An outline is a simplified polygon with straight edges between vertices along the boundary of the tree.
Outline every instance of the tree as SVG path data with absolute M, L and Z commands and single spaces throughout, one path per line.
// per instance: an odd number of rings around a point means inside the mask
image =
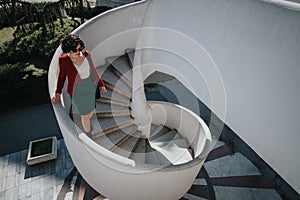
M 85 17 L 84 5 L 84 1 L 89 11 L 92 10 L 88 1 L 89 0 L 60 0 L 56 2 L 37 3 L 33 3 L 25 1 L 19 0 L 0 0 L 0 19 L 1 27 L 10 26 L 17 26 L 14 36 L 17 38 L 21 36 L 26 35 L 29 31 L 33 31 L 42 28 L 42 35 L 45 36 L 48 34 L 53 34 L 55 30 L 54 29 L 54 22 L 59 18 L 62 28 L 64 25 L 63 18 L 66 17 L 65 10 L 70 14 L 73 20 L 76 24 L 75 27 L 83 23 L 86 16 Z M 80 22 L 78 22 L 75 17 L 80 17 Z

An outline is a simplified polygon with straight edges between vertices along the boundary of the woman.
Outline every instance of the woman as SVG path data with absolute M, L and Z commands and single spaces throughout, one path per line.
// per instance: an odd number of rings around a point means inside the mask
M 59 73 L 55 95 L 51 100 L 54 105 L 61 100 L 61 92 L 67 76 L 68 80 L 67 92 L 71 99 L 72 104 L 76 111 L 81 117 L 82 126 L 87 134 L 91 134 L 91 127 L 90 120 L 93 115 L 93 112 L 95 108 L 95 93 L 97 84 L 100 84 L 102 94 L 107 92 L 103 82 L 92 60 L 91 55 L 89 51 L 84 51 L 85 46 L 83 41 L 76 35 L 70 34 L 63 39 L 61 43 L 61 48 L 65 54 L 59 57 Z

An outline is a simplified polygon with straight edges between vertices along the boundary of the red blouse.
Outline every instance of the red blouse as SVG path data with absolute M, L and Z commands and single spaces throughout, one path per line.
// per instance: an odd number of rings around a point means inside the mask
M 56 92 L 61 94 L 62 89 L 64 85 L 67 76 L 68 80 L 67 93 L 73 95 L 73 89 L 75 84 L 81 83 L 82 80 L 78 74 L 78 72 L 75 67 L 71 60 L 67 54 L 66 54 L 59 57 L 59 69 L 60 69 L 57 83 Z M 104 83 L 99 74 L 92 59 L 90 51 L 86 51 L 82 53 L 84 54 L 84 56 L 88 59 L 90 67 L 90 74 L 92 81 L 95 84 L 99 84 L 102 88 L 104 85 Z

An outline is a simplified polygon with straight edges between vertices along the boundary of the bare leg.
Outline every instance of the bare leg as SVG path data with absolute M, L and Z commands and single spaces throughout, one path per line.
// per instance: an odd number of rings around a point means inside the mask
M 90 113 L 85 115 L 81 115 L 82 124 L 84 129 L 86 132 L 87 133 L 89 133 L 91 130 L 90 120 L 93 115 L 93 111 L 91 112 Z
M 92 111 L 88 114 L 89 116 L 88 115 L 89 119 L 91 119 L 94 113 L 94 111 Z

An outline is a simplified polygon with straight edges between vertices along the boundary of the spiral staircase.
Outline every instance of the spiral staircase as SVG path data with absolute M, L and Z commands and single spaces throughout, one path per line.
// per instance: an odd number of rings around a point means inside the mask
M 240 147 L 223 137 L 225 144 L 218 142 L 221 132 L 224 132 L 223 125 L 226 103 L 223 81 L 219 71 L 212 60 L 213 55 L 220 65 L 227 81 L 231 82 L 232 77 L 229 68 L 235 72 L 238 68 L 243 72 L 239 64 L 235 63 L 236 57 L 227 52 L 249 52 L 240 57 L 242 63 L 246 63 L 243 69 L 259 70 L 258 66 L 270 66 L 268 58 L 269 54 L 261 55 L 262 52 L 273 52 L 269 46 L 282 44 L 273 34 L 273 29 L 266 29 L 264 18 L 278 30 L 282 30 L 279 22 L 271 20 L 271 16 L 285 5 L 290 8 L 284 9 L 284 13 L 294 14 L 287 9 L 300 8 L 297 4 L 273 1 L 198 1 L 188 4 L 177 1 L 171 4 L 166 1 L 141 1 L 113 9 L 91 19 L 73 31 L 85 41 L 85 45 L 92 53 L 96 66 L 104 81 L 108 92 L 96 100 L 96 112 L 92 119 L 93 132 L 90 136 L 83 133 L 79 116 L 72 112 L 70 99 L 64 92 L 62 96 L 62 104 L 57 104 L 53 108 L 71 158 L 79 174 L 96 193 L 111 199 L 179 199 L 183 197 L 193 199 L 192 195 L 202 191 L 200 197 L 215 199 L 212 185 L 234 185 L 238 187 L 241 179 L 246 188 L 267 188 L 286 190 L 284 181 L 275 173 L 268 174 L 276 185 L 271 184 L 256 170 L 252 174 L 220 180 L 216 177 L 224 175 L 219 170 L 228 164 L 220 164 L 217 170 L 210 163 L 232 154 L 237 158 L 236 150 L 246 154 L 244 142 Z M 147 85 L 146 79 L 157 71 L 175 79 L 178 83 L 173 88 L 176 92 L 185 90 L 193 94 L 197 101 L 186 101 L 178 103 L 149 95 L 153 85 Z M 251 15 L 254 20 L 250 21 L 252 26 L 265 32 L 255 35 L 262 41 L 267 37 L 269 42 L 257 53 L 256 39 L 248 43 L 248 26 L 240 23 L 231 11 L 243 9 L 248 12 L 248 8 L 263 8 L 265 12 L 258 10 Z M 58 58 L 62 53 L 60 46 L 54 55 L 49 68 L 49 94 L 53 97 L 58 73 Z M 247 121 L 239 119 L 239 115 L 231 114 L 237 124 L 243 126 L 245 134 L 253 128 Z M 283 167 L 268 160 L 267 164 L 263 161 L 253 158 L 253 162 L 264 170 L 268 168 L 270 163 L 278 167 Z M 232 98 L 240 90 L 239 83 L 245 83 L 243 79 L 228 88 Z M 182 13 L 185 18 L 177 17 L 177 10 L 185 5 L 191 11 Z M 235 99 L 231 99 L 229 111 L 238 111 Z M 211 112 L 207 113 L 205 109 L 198 110 L 199 98 Z M 205 171 L 209 171 L 209 177 L 216 170 L 221 173 L 210 179 Z M 198 180 L 204 178 L 207 184 L 204 188 L 202 183 L 195 185 Z M 201 25 L 195 26 L 193 20 L 198 18 Z M 256 154 L 248 146 L 249 156 Z M 212 56 L 199 43 L 205 44 Z M 227 22 L 234 28 L 223 27 Z M 228 38 L 223 36 L 223 30 L 227 31 Z M 236 41 L 236 37 L 242 41 L 239 46 Z M 288 39 L 282 31 L 281 38 Z M 210 115 L 205 117 L 205 122 L 200 118 L 204 115 Z M 259 88 L 267 89 L 263 83 Z M 222 120 L 215 120 L 214 116 L 218 116 Z M 259 186 L 252 183 L 259 180 Z M 176 94 L 171 91 L 166 96 Z M 251 98 L 239 102 L 249 102 Z M 257 61 L 256 65 L 252 65 L 253 60 Z M 188 99 L 183 92 L 183 99 Z M 209 161 L 203 168 L 205 160 Z M 255 59 L 250 60 L 253 53 Z M 273 69 L 265 72 L 273 73 Z M 225 131 L 230 129 L 225 125 Z M 255 56 L 262 58 L 257 60 Z M 231 192 L 226 193 L 230 196 Z
M 132 65 L 134 57 L 134 50 L 128 50 L 125 54 L 120 56 L 107 58 L 107 64 L 97 68 L 101 74 L 107 88 L 107 93 L 96 99 L 96 105 L 95 114 L 92 119 L 93 132 L 89 137 L 97 144 L 111 152 L 118 155 L 132 160 L 136 163 L 136 167 L 151 167 L 151 171 L 176 169 L 176 165 L 183 163 L 187 167 L 189 162 L 195 159 L 193 149 L 186 138 L 185 138 L 176 130 L 160 124 L 152 124 L 150 138 L 143 137 L 131 114 L 131 93 Z M 233 197 L 240 195 L 239 192 L 250 193 L 259 199 L 262 189 L 271 199 L 280 199 L 279 195 L 276 193 L 274 184 L 267 180 L 261 172 L 241 154 L 233 151 L 232 147 L 228 146 L 223 141 L 219 141 L 208 155 L 209 156 L 201 159 L 201 165 L 203 165 L 194 178 L 192 184 L 179 199 L 220 199 L 223 193 L 229 195 L 226 199 L 230 199 L 230 194 L 228 193 L 232 187 L 240 188 Z M 69 175 L 70 179 L 64 183 L 70 188 L 60 195 L 68 199 L 66 194 L 70 192 L 73 199 L 106 199 L 105 192 L 96 191 L 83 176 L 74 169 Z M 156 100 L 169 101 L 151 93 L 153 86 L 145 83 L 145 92 L 149 103 L 158 102 Z M 79 116 L 74 113 L 70 113 L 78 127 L 77 131 L 81 132 L 82 129 Z M 233 176 L 232 172 L 227 172 L 227 165 L 237 169 L 237 175 Z M 133 195 L 126 193 L 119 199 L 127 199 L 130 195 L 130 199 L 140 199 L 131 196 Z M 214 124 L 210 124 L 210 131 L 218 131 L 219 127 Z M 153 193 L 158 193 L 158 199 L 166 199 L 161 197 L 158 188 Z M 187 150 L 185 155 L 178 157 L 183 149 Z M 168 151 L 161 153 L 161 149 L 156 147 L 161 147 Z M 240 169 L 241 166 L 247 166 L 247 169 Z M 221 190 L 223 185 L 228 191 Z M 167 190 L 167 185 L 162 189 Z M 223 167 L 218 166 L 222 163 Z M 99 185 L 101 188 L 101 179 Z M 143 199 L 149 199 L 144 196 Z M 228 173 L 224 178 L 224 174 Z M 173 197 L 169 199 L 177 199 Z
M 99 193 L 110 199 L 179 199 L 187 192 L 200 170 L 212 146 L 212 138 L 205 122 L 194 112 L 180 105 L 168 102 L 152 101 L 147 101 L 143 89 L 144 81 L 138 71 L 133 65 L 136 55 L 135 50 L 140 31 L 136 28 L 141 26 L 143 14 L 147 1 L 143 1 L 112 10 L 96 17 L 74 30 L 85 42 L 85 46 L 91 51 L 95 63 L 108 91 L 97 100 L 95 114 L 91 120 L 93 130 L 91 135 L 86 135 L 82 130 L 80 117 L 72 112 L 71 102 L 67 94 L 63 91 L 61 104 L 57 104 L 53 106 L 56 117 L 67 147 L 73 162 L 81 176 Z M 60 46 L 56 51 L 51 62 L 49 69 L 48 79 L 50 96 L 52 96 L 56 85 L 59 68 L 58 63 L 58 58 L 62 53 Z M 110 20 L 114 21 L 116 17 L 120 19 L 110 31 L 103 29 Z M 101 28 L 98 35 L 90 32 Z M 171 187 L 173 190 L 165 190 L 164 187 Z M 136 88 L 138 82 L 143 87 Z
M 134 123 L 134 119 L 131 115 L 131 95 L 132 65 L 134 57 L 134 50 L 128 50 L 125 54 L 120 56 L 107 58 L 107 62 L 106 66 L 98 66 L 99 73 L 100 72 L 107 88 L 107 93 L 96 99 L 96 111 L 92 120 L 93 130 L 91 139 L 106 149 L 116 154 L 133 160 L 141 165 L 145 165 L 152 166 L 152 170 L 159 170 L 165 168 L 175 167 L 179 163 L 188 162 L 194 160 L 194 153 L 187 139 L 182 136 L 176 129 L 171 129 L 167 126 L 155 124 L 151 124 L 151 133 L 149 138 L 144 138 L 138 128 Z M 235 200 L 239 192 L 250 193 L 256 198 L 260 198 L 261 190 L 264 189 L 265 195 L 272 199 L 280 199 L 279 195 L 275 192 L 275 186 L 265 178 L 253 164 L 238 152 L 234 152 L 231 148 L 222 141 L 218 141 L 217 145 L 212 149 L 199 172 L 193 181 L 192 185 L 180 199 L 220 199 L 223 193 L 229 196 L 225 199 L 230 199 L 230 192 L 231 187 L 241 188 L 236 196 L 232 195 Z M 65 182 L 65 187 L 70 189 L 64 191 L 59 194 L 67 199 L 67 193 L 71 194 L 72 199 L 107 199 L 103 194 L 97 191 L 74 169 L 69 175 L 70 177 Z M 168 100 L 152 94 L 153 82 L 150 86 L 146 82 L 145 87 L 145 91 L 148 101 L 159 100 L 166 101 Z M 233 176 L 229 173 L 226 177 L 222 177 L 227 170 L 225 165 L 238 169 L 237 172 L 238 176 Z M 184 158 L 184 161 L 173 159 L 178 154 L 180 154 L 179 149 L 187 149 L 187 153 Z M 173 147 L 169 154 L 163 154 L 154 147 Z M 74 120 L 78 119 L 77 126 L 82 129 L 79 117 L 74 113 L 71 113 Z M 215 124 L 210 126 L 211 131 L 218 131 Z M 248 167 L 246 171 L 241 170 L 239 165 Z M 126 199 L 128 194 L 126 192 L 121 199 Z M 226 186 L 227 190 L 223 191 L 221 186 Z M 215 164 L 214 162 L 220 162 L 220 164 Z M 223 168 L 219 166 L 222 162 Z M 210 177 L 210 175 L 219 177 Z M 148 199 L 146 196 L 142 199 Z M 167 190 L 167 186 L 163 189 Z
M 106 154 L 118 155 L 117 159 L 128 159 L 127 165 L 132 169 L 124 169 L 118 167 L 108 166 L 114 170 L 121 171 L 134 170 L 133 175 L 136 174 L 148 174 L 153 174 L 157 182 L 161 177 L 154 175 L 158 172 L 168 174 L 187 171 L 188 175 L 184 175 L 187 180 L 176 184 L 183 188 L 180 193 L 176 192 L 161 194 L 164 192 L 154 192 L 160 196 L 155 198 L 169 199 L 180 198 L 188 189 L 197 175 L 211 147 L 211 137 L 208 128 L 200 117 L 196 117 L 199 122 L 195 127 L 189 127 L 184 132 L 197 133 L 187 136 L 180 133 L 177 129 L 182 129 L 180 126 L 176 127 L 165 118 L 160 122 L 152 112 L 154 118 L 151 125 L 150 136 L 146 138 L 138 128 L 132 115 L 132 111 L 131 107 L 132 101 L 132 71 L 134 56 L 134 50 L 127 50 L 125 54 L 120 56 L 107 58 L 107 65 L 97 67 L 101 75 L 107 89 L 107 93 L 103 94 L 100 98 L 96 99 L 96 105 L 95 114 L 91 121 L 93 129 L 91 135 L 84 135 L 80 117 L 70 109 L 70 116 L 76 124 L 76 130 L 82 140 L 85 141 L 84 148 L 92 142 L 97 147 L 101 147 L 109 152 Z M 166 102 L 148 101 L 153 113 L 156 110 L 160 116 L 161 109 L 169 109 L 180 108 L 176 113 L 170 112 L 182 118 L 182 108 L 178 105 Z M 136 193 L 129 191 L 128 199 L 139 199 L 141 194 L 145 199 L 145 192 L 140 193 Z M 119 199 L 119 197 L 114 196 L 101 189 L 97 191 L 114 199 Z M 151 184 L 152 190 L 161 190 L 158 186 Z M 97 160 L 102 158 L 98 155 L 95 155 Z M 101 180 L 98 186 L 102 187 Z M 77 166 L 79 172 L 81 167 Z M 167 181 L 171 181 L 170 176 Z M 86 178 L 89 182 L 90 178 Z M 170 119 L 170 116 L 165 117 Z M 189 114 L 196 116 L 192 113 Z M 72 155 L 72 149 L 70 154 Z
M 165 126 L 161 124 L 151 124 L 151 133 L 149 138 L 144 138 L 136 125 L 132 116 L 131 115 L 131 96 L 132 65 L 134 57 L 134 51 L 128 51 L 125 55 L 121 56 L 116 59 L 110 57 L 107 61 L 111 64 L 102 72 L 100 72 L 107 88 L 108 88 L 108 92 L 98 99 L 97 98 L 96 111 L 97 120 L 99 123 L 99 129 L 92 132 L 92 139 L 98 144 L 115 153 L 127 158 L 134 160 L 135 162 L 161 166 L 173 165 L 193 160 L 194 154 L 192 149 L 187 139 L 182 136 L 176 129 Z M 163 148 L 164 155 L 154 148 Z M 97 128 L 97 122 L 92 126 Z M 178 159 L 178 155 L 183 155 Z

